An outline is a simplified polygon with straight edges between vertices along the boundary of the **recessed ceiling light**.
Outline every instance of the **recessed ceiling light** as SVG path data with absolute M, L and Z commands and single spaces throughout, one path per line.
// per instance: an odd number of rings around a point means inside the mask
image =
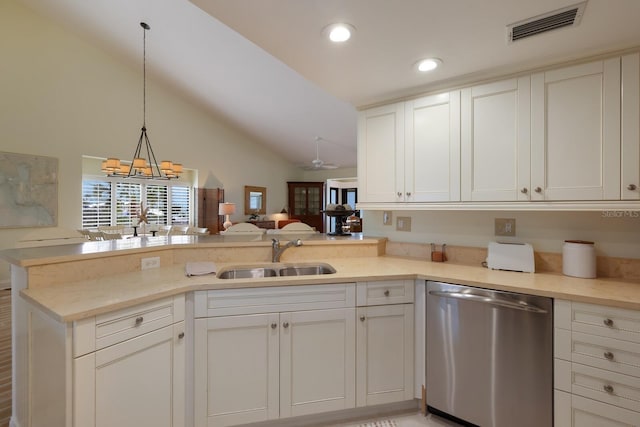
M 345 23 L 335 23 L 337 24 L 332 24 L 326 27 L 323 31 L 329 39 L 333 42 L 337 43 L 341 43 L 346 41 L 350 39 L 352 35 L 355 31 L 355 27 L 349 24 Z
M 442 64 L 442 60 L 441 60 L 437 58 L 428 58 L 423 60 L 422 60 L 417 63 L 417 69 L 421 72 L 426 72 L 431 71 L 435 69 L 440 65 Z

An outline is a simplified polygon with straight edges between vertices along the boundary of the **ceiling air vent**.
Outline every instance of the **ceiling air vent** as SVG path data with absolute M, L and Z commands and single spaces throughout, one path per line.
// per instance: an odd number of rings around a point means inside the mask
M 511 24 L 507 26 L 508 43 L 509 43 L 529 37 L 542 33 L 560 28 L 571 26 L 575 26 L 579 24 L 587 2 L 579 3 Z

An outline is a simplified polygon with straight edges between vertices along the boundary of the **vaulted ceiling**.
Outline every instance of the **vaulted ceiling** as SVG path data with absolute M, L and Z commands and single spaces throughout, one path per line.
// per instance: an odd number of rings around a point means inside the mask
M 315 156 L 315 137 L 323 137 L 318 153 L 324 161 L 352 168 L 356 163 L 356 108 L 438 89 L 593 55 L 640 46 L 640 0 L 588 0 L 579 25 L 560 29 L 512 43 L 507 42 L 507 25 L 573 4 L 571 0 L 267 0 L 20 0 L 126 60 L 139 61 L 141 51 L 140 20 L 152 25 L 147 38 L 147 60 L 149 74 L 175 87 L 207 109 L 229 121 L 295 164 L 309 164 Z M 323 28 L 334 22 L 347 22 L 356 28 L 352 39 L 342 45 L 330 44 L 323 35 Z M 414 64 L 423 57 L 438 57 L 444 63 L 436 70 L 427 74 L 417 74 Z

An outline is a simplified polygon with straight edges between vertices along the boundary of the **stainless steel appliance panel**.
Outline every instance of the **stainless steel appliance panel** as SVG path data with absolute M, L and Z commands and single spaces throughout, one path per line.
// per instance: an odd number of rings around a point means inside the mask
M 426 381 L 428 406 L 465 421 L 484 427 L 541 427 L 553 425 L 553 347 L 552 300 L 548 298 L 476 288 L 439 282 L 428 281 L 427 286 L 426 323 Z

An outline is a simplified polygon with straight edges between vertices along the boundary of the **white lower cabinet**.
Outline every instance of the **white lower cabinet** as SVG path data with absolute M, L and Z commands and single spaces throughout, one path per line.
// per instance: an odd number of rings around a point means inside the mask
M 78 427 L 142 426 L 157 427 L 171 427 L 184 426 L 184 352 L 184 339 L 180 336 L 184 330 L 184 322 L 180 322 L 74 359 L 73 366 L 74 388 L 74 425 Z
M 414 397 L 413 383 L 414 361 L 414 281 L 401 281 L 358 282 L 357 335 L 357 365 L 356 383 L 357 407 L 410 400 Z M 384 304 L 386 300 L 396 302 L 396 304 Z
M 195 314 L 208 316 L 195 319 L 195 427 L 227 426 L 351 408 L 355 407 L 355 284 L 350 284 L 284 287 L 225 291 L 196 292 L 196 305 L 203 308 Z M 268 292 L 273 299 L 272 308 L 279 308 L 280 312 L 268 312 L 270 305 L 260 294 Z M 262 305 L 253 304 L 256 298 L 261 301 Z M 248 313 L 253 311 L 267 311 L 262 313 Z
M 636 311 L 560 300 L 556 300 L 554 308 L 554 361 L 555 427 L 573 427 L 640 426 L 640 313 Z

